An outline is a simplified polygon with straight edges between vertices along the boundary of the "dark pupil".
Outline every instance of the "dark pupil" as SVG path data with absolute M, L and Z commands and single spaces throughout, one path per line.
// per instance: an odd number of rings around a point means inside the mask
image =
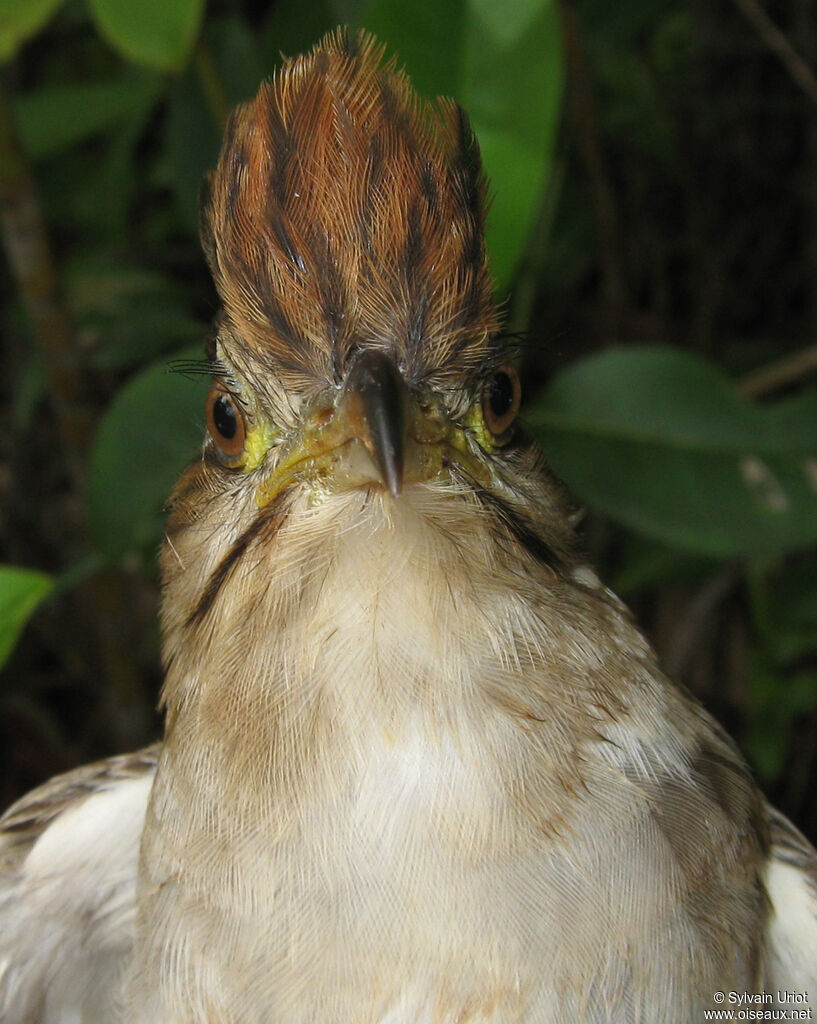
M 237 420 L 235 410 L 230 399 L 226 396 L 222 395 L 215 401 L 213 409 L 213 421 L 217 430 L 221 436 L 228 440 L 234 438 L 237 432 Z
M 511 409 L 514 399 L 514 390 L 513 383 L 509 375 L 503 372 L 498 372 L 492 379 L 489 386 L 489 405 L 492 412 L 498 418 L 502 417 Z

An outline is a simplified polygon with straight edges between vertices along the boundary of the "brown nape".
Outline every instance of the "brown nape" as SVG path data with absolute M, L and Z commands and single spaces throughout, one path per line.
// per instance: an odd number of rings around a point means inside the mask
M 497 323 L 483 237 L 485 192 L 478 147 L 466 115 L 453 101 L 441 100 L 435 107 L 419 102 L 406 77 L 371 36 L 339 30 L 321 43 L 321 49 L 291 61 L 230 117 L 218 166 L 208 180 L 202 207 L 202 240 L 225 310 L 225 327 L 248 361 L 291 380 L 339 380 L 356 345 L 372 344 L 392 352 L 412 382 L 462 383 L 480 372 L 491 355 Z

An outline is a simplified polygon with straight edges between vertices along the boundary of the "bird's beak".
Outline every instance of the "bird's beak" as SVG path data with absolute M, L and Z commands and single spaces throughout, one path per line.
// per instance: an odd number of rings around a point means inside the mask
M 342 394 L 336 408 L 336 416 L 346 421 L 352 434 L 358 438 L 370 455 L 379 473 L 381 481 L 396 498 L 402 490 L 406 441 L 406 418 L 408 395 L 402 376 L 390 358 L 378 350 L 366 350 L 357 357 L 347 375 Z
M 270 474 L 258 488 L 258 505 L 265 506 L 295 480 L 310 482 L 314 492 L 336 492 L 362 487 L 380 486 L 397 499 L 407 484 L 431 480 L 441 472 L 453 448 L 465 448 L 461 430 L 453 427 L 439 398 L 431 394 L 419 395 L 411 392 L 393 361 L 381 351 L 366 348 L 354 359 L 339 390 L 314 404 L 307 412 L 302 429 L 285 444 Z

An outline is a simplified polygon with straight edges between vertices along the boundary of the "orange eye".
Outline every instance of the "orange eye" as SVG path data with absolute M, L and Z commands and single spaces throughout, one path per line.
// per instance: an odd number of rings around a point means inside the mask
M 233 396 L 221 384 L 215 384 L 210 391 L 206 404 L 207 427 L 213 440 L 222 453 L 229 459 L 234 459 L 242 453 L 245 445 L 246 431 L 244 417 Z
M 482 398 L 482 410 L 485 423 L 493 435 L 498 436 L 506 432 L 513 422 L 519 410 L 521 399 L 521 388 L 518 376 L 512 365 L 505 364 L 497 369 L 485 385 Z

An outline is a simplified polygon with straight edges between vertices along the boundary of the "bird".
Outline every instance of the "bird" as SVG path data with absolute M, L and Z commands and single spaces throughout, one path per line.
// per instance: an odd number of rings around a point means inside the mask
M 74 770 L 21 798 L 0 820 L 0 1020 L 6 1024 L 613 1024 L 688 1024 L 777 1008 L 809 1014 L 817 1002 L 817 853 L 793 825 L 767 803 L 733 741 L 695 699 L 668 680 L 627 608 L 600 580 L 581 552 L 574 504 L 517 418 L 522 394 L 511 340 L 503 332 L 485 247 L 486 185 L 477 142 L 465 112 L 453 100 L 421 101 L 395 59 L 369 34 L 338 29 L 280 68 L 228 121 L 218 162 L 203 189 L 200 237 L 221 303 L 204 364 L 214 381 L 206 402 L 207 440 L 171 496 L 161 556 L 164 736 L 154 747 Z

